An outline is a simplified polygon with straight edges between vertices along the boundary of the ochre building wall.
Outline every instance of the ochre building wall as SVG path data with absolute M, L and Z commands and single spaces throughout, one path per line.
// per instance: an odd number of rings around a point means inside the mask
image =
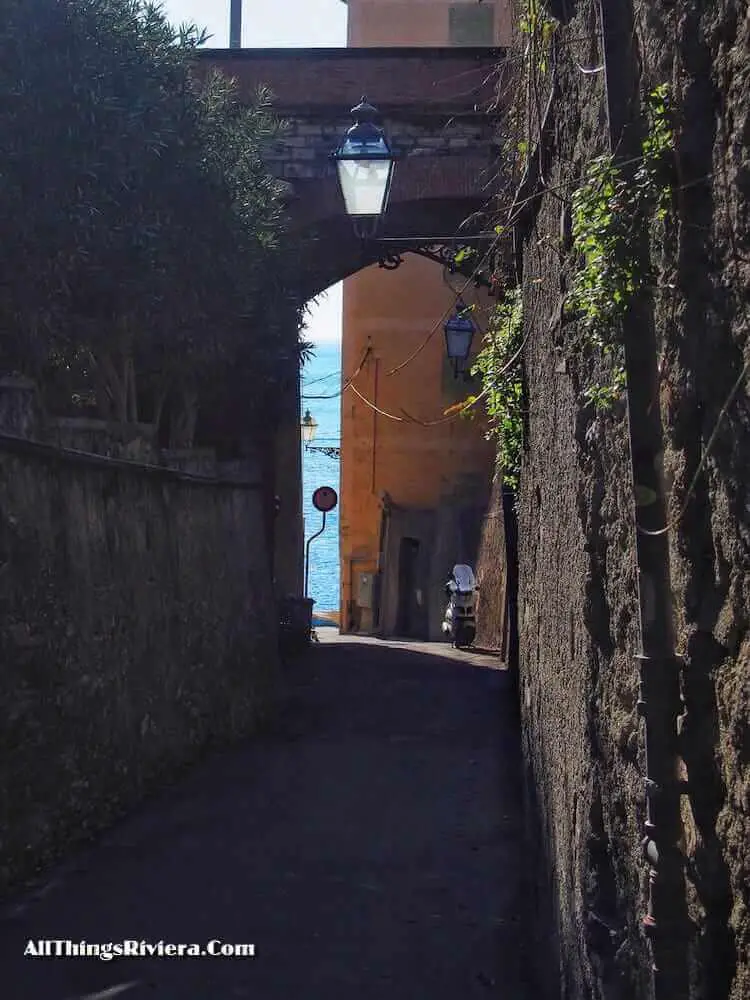
M 506 2 L 492 2 L 488 0 L 479 5 L 475 0 L 349 0 L 348 41 L 349 46 L 429 46 L 454 44 L 473 45 L 506 45 L 510 36 L 510 5 Z
M 490 479 L 494 449 L 486 439 L 483 418 L 443 420 L 444 410 L 472 390 L 472 385 L 454 377 L 445 352 L 442 318 L 453 307 L 454 295 L 440 279 L 440 268 L 424 258 L 408 254 L 399 273 L 385 273 L 374 267 L 361 272 L 346 290 L 344 301 L 343 373 L 348 378 L 363 364 L 354 384 L 361 396 L 350 390 L 343 394 L 342 416 L 341 517 L 342 607 L 346 613 L 360 573 L 374 573 L 378 568 L 383 500 L 385 495 L 397 508 L 433 512 L 468 480 L 479 478 L 482 488 Z M 353 624 L 366 631 L 373 623 L 366 610 Z M 398 372 L 392 371 L 409 358 L 438 326 L 421 351 Z M 342 626 L 350 627 L 345 613 Z

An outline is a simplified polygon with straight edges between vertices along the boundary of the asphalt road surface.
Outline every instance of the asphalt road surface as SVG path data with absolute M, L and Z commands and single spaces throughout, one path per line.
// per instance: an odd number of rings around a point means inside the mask
M 529 999 L 522 983 L 520 768 L 518 730 L 510 675 L 493 658 L 455 653 L 440 645 L 352 640 L 335 636 L 288 668 L 285 696 L 276 722 L 266 734 L 204 763 L 92 845 L 0 909 L 0 995 L 7 1000 L 231 1000 L 471 1000 L 477 998 Z M 99 944 L 124 941 L 205 946 L 210 942 L 254 945 L 254 957 L 128 957 L 112 960 L 23 956 L 28 942 L 48 939 Z

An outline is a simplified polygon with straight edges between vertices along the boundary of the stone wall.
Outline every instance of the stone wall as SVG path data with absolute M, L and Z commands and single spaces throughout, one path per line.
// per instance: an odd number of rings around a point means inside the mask
M 499 468 L 493 479 L 491 497 L 481 523 L 481 534 L 477 563 L 477 581 L 479 589 L 477 611 L 477 645 L 499 652 L 506 663 L 515 669 L 518 663 L 517 624 L 517 534 L 515 494 L 504 486 Z
M 211 745 L 225 744 L 253 731 L 267 706 L 276 666 L 276 629 L 259 491 L 237 463 L 215 469 L 223 482 L 62 449 L 55 443 L 61 428 L 33 411 L 29 388 L 6 386 L 0 393 L 3 435 L 0 439 L 0 862 L 0 892 L 108 822 Z M 17 433 L 22 428 L 27 436 L 48 441 L 35 447 Z M 62 430 L 70 439 L 77 431 L 68 421 Z M 77 428 L 92 441 L 92 428 Z M 173 463 L 186 467 L 184 454 Z
M 275 176 L 287 180 L 328 178 L 335 175 L 335 166 L 331 160 L 331 152 L 337 148 L 353 121 L 349 115 L 330 121 L 290 120 L 281 138 L 266 152 L 266 162 Z M 444 122 L 406 122 L 395 119 L 386 119 L 382 123 L 393 149 L 402 157 L 436 157 L 457 156 L 466 157 L 467 153 L 487 148 L 489 138 L 486 125 L 481 116 L 474 122 L 465 122 L 447 116 Z
M 603 414 L 584 404 L 583 392 L 597 375 L 597 361 L 581 348 L 580 331 L 561 308 L 570 277 L 568 200 L 586 160 L 607 150 L 607 99 L 601 42 L 601 6 L 582 0 L 553 7 L 563 18 L 555 37 L 556 97 L 547 135 L 541 194 L 524 224 L 523 267 L 529 429 L 520 498 L 520 691 L 527 772 L 530 890 L 540 992 L 551 997 L 617 999 L 651 997 L 650 959 L 642 927 L 647 891 L 641 844 L 645 811 L 643 733 L 638 716 L 638 627 L 631 484 L 626 412 L 620 404 Z M 674 205 L 665 226 L 652 232 L 651 253 L 656 275 L 652 306 L 661 362 L 660 387 L 671 532 L 671 569 L 682 688 L 687 710 L 681 721 L 681 750 L 691 791 L 683 799 L 685 886 L 693 928 L 688 941 L 692 999 L 739 1000 L 750 995 L 750 571 L 750 410 L 747 396 L 749 347 L 750 40 L 747 3 L 727 0 L 714 4 L 658 3 L 637 7 L 635 20 L 642 93 L 662 82 L 670 83 L 678 115 Z

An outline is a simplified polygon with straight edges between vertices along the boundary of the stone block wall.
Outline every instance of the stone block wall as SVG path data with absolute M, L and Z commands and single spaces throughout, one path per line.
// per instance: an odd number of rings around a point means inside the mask
M 266 153 L 266 161 L 274 175 L 285 180 L 306 180 L 335 177 L 336 169 L 331 156 L 352 123 L 351 117 L 342 117 L 334 121 L 327 120 L 291 119 L 283 135 Z M 487 125 L 482 119 L 466 122 L 445 116 L 441 122 L 433 117 L 423 123 L 387 119 L 382 123 L 394 151 L 400 157 L 428 157 L 465 156 L 468 150 L 487 152 L 489 143 Z
M 497 470 L 493 480 L 490 501 L 482 519 L 476 574 L 479 589 L 477 607 L 477 645 L 498 651 L 505 661 L 516 667 L 517 652 L 513 635 L 516 594 L 515 533 L 513 498 L 504 496 L 501 472 Z
M 234 469 L 224 484 L 105 458 L 88 458 L 49 444 L 31 447 L 16 437 L 0 437 L 0 892 L 77 841 L 92 834 L 210 746 L 228 743 L 252 732 L 267 709 L 276 667 L 276 626 L 259 491 Z M 49 423 L 19 418 L 24 391 L 12 387 L 0 395 L 0 411 L 9 418 L 0 430 L 15 432 L 21 427 L 35 439 L 55 434 Z

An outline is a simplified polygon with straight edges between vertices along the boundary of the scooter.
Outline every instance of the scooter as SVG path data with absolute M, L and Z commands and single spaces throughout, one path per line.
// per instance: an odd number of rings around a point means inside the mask
M 478 590 L 474 573 L 471 567 L 465 564 L 458 564 L 453 567 L 451 577 L 446 584 L 445 591 L 448 602 L 441 628 L 445 636 L 450 639 L 454 648 L 465 648 L 471 645 L 476 635 L 475 596 Z

